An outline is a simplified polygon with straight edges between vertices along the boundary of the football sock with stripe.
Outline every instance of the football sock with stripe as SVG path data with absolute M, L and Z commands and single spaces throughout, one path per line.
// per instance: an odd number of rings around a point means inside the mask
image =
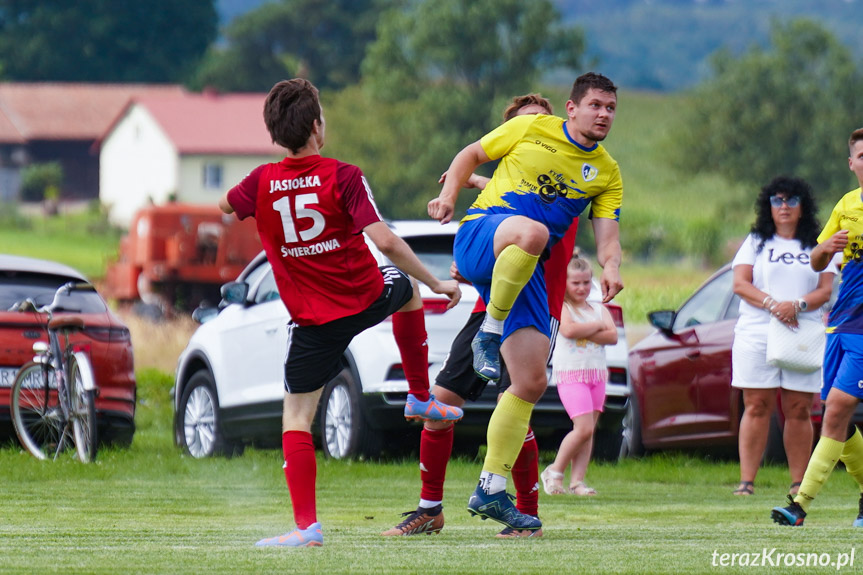
M 846 470 L 855 480 L 858 484 L 858 488 L 863 492 L 863 435 L 859 429 L 854 425 L 854 432 L 851 436 L 845 443 L 840 458 L 845 466 Z
M 827 437 L 821 436 L 812 454 L 798 493 L 794 499 L 804 511 L 808 511 L 810 505 L 828 479 L 842 452 L 844 443 Z
M 316 478 L 316 461 L 313 442 L 311 433 L 300 431 L 285 431 L 283 435 L 283 452 L 285 460 L 284 470 L 293 508 L 294 517 L 297 527 L 302 530 L 317 522 L 316 513 L 316 496 L 315 492 Z
M 482 470 L 507 477 L 509 475 L 516 459 L 523 446 L 531 415 L 534 405 L 517 397 L 507 390 L 502 395 L 489 421 L 487 433 L 487 453 Z
M 452 451 L 454 435 L 454 426 L 451 425 L 445 429 L 429 429 L 424 427 L 421 433 L 419 458 L 422 485 L 421 490 L 421 499 L 427 502 L 439 502 L 443 500 L 446 470 Z
M 508 245 L 497 257 L 493 270 L 489 301 L 487 307 L 487 313 L 496 320 L 505 320 L 522 289 L 530 279 L 540 256 L 529 254 L 516 245 Z
M 519 511 L 525 514 L 534 516 L 538 515 L 538 500 L 539 496 L 538 483 L 539 479 L 538 460 L 538 446 L 533 431 L 529 428 L 521 449 L 512 469 L 512 478 L 517 497 L 516 506 Z
M 428 355 L 428 346 L 424 312 L 422 308 L 417 310 L 396 312 L 392 316 L 392 326 L 394 338 L 399 349 L 404 373 L 409 386 L 409 392 L 415 396 L 418 400 L 423 402 L 429 400 Z

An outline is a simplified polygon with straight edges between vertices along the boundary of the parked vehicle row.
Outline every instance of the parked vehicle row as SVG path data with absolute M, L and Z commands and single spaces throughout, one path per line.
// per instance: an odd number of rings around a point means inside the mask
M 608 305 L 619 331 L 618 345 L 606 347 L 609 377 L 605 407 L 595 439 L 595 456 L 604 459 L 641 455 L 646 451 L 670 449 L 735 450 L 742 409 L 742 395 L 731 386 L 731 346 L 740 300 L 732 291 L 732 268 L 726 264 L 710 277 L 678 309 L 650 312 L 648 320 L 655 329 L 629 351 L 620 306 Z M 199 308 L 195 314 L 202 322 L 179 357 L 173 393 L 175 442 L 196 457 L 241 452 L 246 444 L 277 445 L 280 434 L 283 388 L 283 365 L 289 316 L 279 297 L 273 274 L 264 254 L 258 254 L 235 280 L 223 286 L 224 302 L 217 308 Z M 420 427 L 406 422 L 402 415 L 408 389 L 389 321 L 357 335 L 341 360 L 342 372 L 325 387 L 314 432 L 329 457 L 373 457 L 406 444 L 415 448 Z M 87 328 L 74 336 L 76 345 L 87 348 L 98 387 L 96 403 L 99 440 L 128 445 L 133 439 L 136 389 L 130 332 L 95 290 L 75 290 L 58 314 L 73 313 L 84 316 Z M 0 438 L 14 438 L 9 407 L 11 385 L 20 366 L 32 359 L 34 342 L 47 340 L 44 320 L 31 314 L 8 310 L 29 296 L 42 306 L 50 302 L 61 284 L 88 282 L 84 276 L 68 266 L 37 259 L 0 255 Z M 464 285 L 461 303 L 446 311 L 447 300 L 421 285 L 429 343 L 429 377 L 433 382 L 456 333 L 465 323 L 478 297 L 475 289 Z M 430 270 L 443 280 L 448 277 L 456 224 L 444 226 L 431 222 L 403 221 L 390 224 Z M 552 385 L 533 410 L 532 426 L 542 445 L 554 445 L 572 426 Z M 477 401 L 465 404 L 465 417 L 457 426 L 456 445 L 481 443 L 498 394 L 492 384 Z M 771 428 L 767 458 L 783 458 L 781 408 Z M 820 427 L 821 406 L 817 400 L 811 415 L 817 431 Z M 863 425 L 863 405 L 854 418 Z M 381 265 L 387 261 L 371 246 Z M 590 298 L 599 299 L 598 285 Z
M 195 457 L 241 451 L 246 444 L 274 443 L 280 438 L 283 391 L 283 365 L 289 316 L 278 295 L 271 267 L 261 252 L 237 278 L 223 288 L 224 301 L 220 309 L 200 310 L 195 314 L 204 320 L 179 358 L 174 389 L 175 441 Z M 357 335 L 343 357 L 341 374 L 325 387 L 314 429 L 326 454 L 331 457 L 376 456 L 402 439 L 411 440 L 421 427 L 407 423 L 402 415 L 408 389 L 389 321 Z M 607 458 L 618 457 L 628 389 L 626 340 L 620 306 L 609 306 L 620 330 L 619 344 L 608 349 L 610 373 L 606 406 L 596 443 L 596 451 Z M 421 285 L 429 347 L 429 375 L 432 382 L 440 369 L 455 335 L 465 323 L 478 297 L 475 289 L 464 285 L 461 301 L 454 309 L 446 310 L 447 300 Z M 403 238 L 431 271 L 442 280 L 449 277 L 456 223 L 443 226 L 435 222 L 404 221 L 390 223 L 394 231 Z M 497 389 L 491 384 L 479 400 L 466 403 L 464 420 L 456 426 L 457 444 L 484 437 L 488 421 L 496 403 Z M 538 438 L 558 436 L 572 427 L 554 388 L 550 387 L 535 409 L 532 425 Z M 370 244 L 380 264 L 386 263 L 384 257 Z
M 643 454 L 646 450 L 677 449 L 722 449 L 736 452 L 739 425 L 743 410 L 742 395 L 738 389 L 731 387 L 731 348 L 740 300 L 733 292 L 733 271 L 728 263 L 712 275 L 676 310 L 655 311 L 649 314 L 649 322 L 657 329 L 631 348 L 629 362 L 632 389 L 624 424 L 622 456 Z M 781 405 L 772 423 L 765 458 L 778 460 L 784 458 L 781 429 L 783 424 Z M 821 403 L 817 398 L 812 407 L 812 419 L 817 433 L 821 422 Z M 863 403 L 856 412 L 855 421 L 863 424 Z
M 71 290 L 60 302 L 60 306 L 54 310 L 55 317 L 71 314 L 79 315 L 86 321 L 84 330 L 73 334 L 70 339 L 76 347 L 86 350 L 93 366 L 95 380 L 98 387 L 95 402 L 99 441 L 127 445 L 131 444 L 135 430 L 136 385 L 131 338 L 128 328 L 108 307 L 103 298 L 93 289 Z M 77 284 L 90 284 L 78 270 L 54 262 L 10 255 L 0 255 L 0 438 L 15 439 L 10 413 L 10 391 L 18 370 L 34 357 L 34 342 L 48 342 L 45 317 L 32 311 L 9 311 L 17 304 L 30 297 L 39 308 L 52 302 L 59 287 L 71 282 Z

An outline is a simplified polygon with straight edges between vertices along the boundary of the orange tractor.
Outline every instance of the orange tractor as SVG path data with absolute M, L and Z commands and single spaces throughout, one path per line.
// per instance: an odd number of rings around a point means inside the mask
M 131 303 L 140 300 L 146 304 L 158 306 L 163 311 L 193 309 L 204 301 L 214 305 L 220 301 L 220 286 L 236 277 L 262 248 L 253 219 L 240 221 L 233 215 L 225 215 L 216 206 L 173 203 L 141 209 L 133 218 L 127 235 L 122 238 L 117 261 L 108 265 L 103 290 L 105 296 L 123 303 Z

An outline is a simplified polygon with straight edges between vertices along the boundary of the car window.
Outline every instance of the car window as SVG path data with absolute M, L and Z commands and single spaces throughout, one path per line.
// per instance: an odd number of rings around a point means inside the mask
M 271 268 L 266 259 L 262 259 L 259 265 L 248 272 L 241 280 L 249 285 L 251 291 L 255 285 Z
M 733 294 L 723 319 L 737 319 L 739 315 L 740 298 L 737 294 Z
M 437 278 L 441 280 L 450 280 L 450 268 L 453 261 L 453 236 L 447 235 L 435 235 L 433 236 L 416 236 L 403 238 L 430 272 Z
M 14 304 L 22 301 L 29 297 L 40 307 L 50 304 L 53 300 L 57 289 L 72 280 L 67 277 L 40 274 L 9 272 L 2 272 L 0 276 L 0 309 L 7 310 Z M 59 302 L 59 311 L 67 311 L 81 313 L 104 313 L 107 308 L 105 303 L 95 291 L 89 290 L 78 291 L 72 290 L 69 294 L 62 297 Z
M 279 298 L 279 294 L 272 270 L 273 269 L 267 266 L 268 270 L 264 275 L 259 284 L 255 293 L 254 300 L 255 303 L 262 303 L 274 300 Z
M 700 289 L 678 310 L 672 330 L 677 331 L 688 327 L 715 322 L 725 317 L 732 288 L 733 277 L 730 269 L 718 276 Z

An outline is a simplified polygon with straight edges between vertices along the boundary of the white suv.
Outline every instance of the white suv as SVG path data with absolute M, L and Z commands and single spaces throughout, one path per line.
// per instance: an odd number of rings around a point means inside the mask
M 278 295 L 272 270 L 263 252 L 251 262 L 235 281 L 223 286 L 224 299 L 220 308 L 198 309 L 195 315 L 202 323 L 179 358 L 174 389 L 175 441 L 195 457 L 239 453 L 247 443 L 277 446 L 281 435 L 281 418 L 284 389 L 283 370 L 289 315 Z M 325 387 L 314 430 L 326 455 L 333 457 L 377 456 L 384 450 L 416 445 L 420 426 L 405 421 L 403 411 L 408 388 L 389 320 L 356 335 L 341 361 L 342 372 Z M 595 447 L 598 457 L 616 458 L 621 438 L 621 423 L 628 395 L 627 352 L 620 308 L 612 305 L 611 310 L 620 327 L 619 345 L 607 348 L 610 373 L 606 405 Z M 432 292 L 421 284 L 429 346 L 429 374 L 432 384 L 456 333 L 462 328 L 476 302 L 477 294 L 471 286 L 462 286 L 462 300 L 453 310 L 446 310 L 447 299 Z M 406 241 L 430 271 L 442 279 L 449 279 L 453 239 L 458 225 L 425 221 L 391 221 L 392 230 Z M 571 425 L 552 386 L 534 410 L 533 426 L 538 437 L 563 434 Z M 490 385 L 479 400 L 465 404 L 465 418 L 456 426 L 458 438 L 483 437 L 496 400 L 496 386 Z M 387 263 L 383 256 L 370 244 L 380 264 Z

